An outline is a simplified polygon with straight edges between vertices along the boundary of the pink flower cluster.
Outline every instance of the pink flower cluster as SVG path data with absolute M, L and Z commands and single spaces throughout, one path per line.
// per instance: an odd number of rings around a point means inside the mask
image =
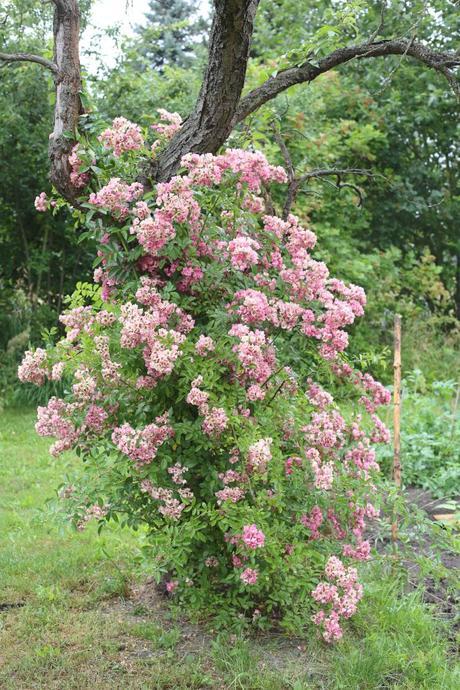
M 345 544 L 343 547 L 343 555 L 361 561 L 365 561 L 370 559 L 370 545 L 369 541 L 365 540 L 359 543 L 356 547 L 351 546 L 353 545 Z
M 389 429 L 385 425 L 376 414 L 371 414 L 371 418 L 373 423 L 373 429 L 370 436 L 370 441 L 377 444 L 379 443 L 386 444 L 390 442 L 391 436 Z
M 249 585 L 255 585 L 258 579 L 258 574 L 257 570 L 251 568 L 247 568 L 240 574 L 240 578 L 244 584 Z
M 92 374 L 86 366 L 81 366 L 74 372 L 74 378 L 75 382 L 72 386 L 72 391 L 75 399 L 79 402 L 87 402 L 97 400 L 100 396 L 97 379 Z
M 116 383 L 120 380 L 120 375 L 119 371 L 122 366 L 120 362 L 114 362 L 111 357 L 109 347 L 109 337 L 105 335 L 98 335 L 94 339 L 95 348 L 101 359 L 101 375 L 103 379 L 112 384 Z
M 228 501 L 232 503 L 236 503 L 244 498 L 246 492 L 240 487 L 232 487 L 226 486 L 225 488 L 216 492 L 215 495 L 217 499 L 218 505 L 220 505 L 225 502 Z
M 288 330 L 292 330 L 297 326 L 300 320 L 310 313 L 297 303 L 293 302 L 288 302 L 277 299 L 268 299 L 264 293 L 258 290 L 252 289 L 246 289 L 235 292 L 235 297 L 230 307 L 235 307 L 240 301 L 241 303 L 235 310 L 242 322 L 246 324 L 253 324 L 265 322 L 270 322 L 273 326 Z
M 249 401 L 254 402 L 263 400 L 266 396 L 266 389 L 262 388 L 262 386 L 258 384 L 253 384 L 248 387 L 247 392 L 247 396 Z
M 309 515 L 303 514 L 300 519 L 301 524 L 309 529 L 311 533 L 310 538 L 311 540 L 315 540 L 320 538 L 319 528 L 320 528 L 324 521 L 324 517 L 322 512 L 319 506 L 314 506 L 311 511 Z
M 79 144 L 77 143 L 72 149 L 71 153 L 69 156 L 69 164 L 71 168 L 70 178 L 72 185 L 76 188 L 81 188 L 87 185 L 89 181 L 90 177 L 89 172 L 81 172 L 81 168 L 83 165 L 83 161 L 79 157 L 78 153 L 79 149 Z
M 264 269 L 254 276 L 255 283 L 268 289 L 271 295 L 281 280 L 292 301 L 281 300 L 271 296 L 270 300 L 262 291 L 250 288 L 236 293 L 232 308 L 243 302 L 236 310 L 244 324 L 269 322 L 276 326 L 290 330 L 299 325 L 303 333 L 320 341 L 320 352 L 324 358 L 332 360 L 346 347 L 348 337 L 344 328 L 352 323 L 356 317 L 362 314 L 365 297 L 362 289 L 330 278 L 326 265 L 311 258 L 310 253 L 316 242 L 315 233 L 301 227 L 297 218 L 291 214 L 286 222 L 272 216 L 264 216 L 264 234 L 271 236 L 270 245 L 264 244 L 265 256 L 262 263 L 260 257 L 261 241 L 265 236 L 259 232 L 257 239 L 246 234 L 239 234 L 227 244 L 231 265 L 245 272 L 250 266 L 261 262 Z M 316 314 L 305 304 L 316 300 L 321 310 Z
M 175 176 L 168 183 L 161 183 L 157 185 L 157 197 L 156 202 L 158 207 L 152 215 L 146 204 L 137 206 L 136 210 L 137 218 L 135 218 L 131 227 L 131 233 L 136 235 L 139 242 L 150 255 L 157 256 L 161 250 L 177 234 L 173 223 L 188 223 L 192 230 L 198 228 L 198 221 L 201 213 L 199 205 L 195 199 L 190 180 L 186 177 Z
M 180 128 L 182 124 L 182 117 L 176 112 L 172 113 L 164 109 L 160 108 L 157 111 L 160 116 L 160 118 L 163 122 L 152 124 L 151 126 L 158 134 L 167 139 L 171 139 Z
M 106 516 L 110 506 L 100 506 L 97 504 L 87 507 L 84 514 L 77 523 L 76 526 L 79 531 L 83 531 L 88 523 L 91 519 L 102 520 Z
M 272 458 L 271 447 L 273 440 L 272 438 L 263 438 L 250 446 L 248 451 L 247 468 L 249 472 L 260 474 L 264 474 L 267 470 L 269 462 Z
M 227 501 L 235 503 L 243 499 L 246 493 L 244 489 L 237 486 L 231 487 L 227 485 L 237 482 L 244 482 L 247 478 L 238 472 L 232 469 L 228 469 L 225 473 L 219 473 L 219 478 L 225 486 L 225 488 L 215 493 L 219 505 Z M 236 456 L 231 456 L 229 460 L 233 464 L 239 460 Z
M 118 117 L 113 120 L 112 127 L 105 129 L 98 138 L 101 143 L 107 148 L 112 149 L 116 157 L 121 156 L 123 152 L 140 149 L 144 144 L 144 140 L 139 126 L 122 117 Z
M 175 484 L 180 485 L 185 485 L 187 481 L 183 478 L 183 474 L 188 471 L 188 468 L 183 466 L 179 463 L 178 463 L 168 468 L 168 474 L 170 474 L 172 480 Z
M 202 334 L 200 335 L 195 347 L 196 352 L 201 356 L 204 356 L 211 352 L 215 350 L 215 343 L 212 338 L 206 336 Z
M 328 581 L 319 583 L 312 593 L 313 599 L 319 603 L 328 606 L 328 610 L 322 609 L 315 614 L 312 619 L 315 624 L 323 628 L 323 638 L 329 643 L 340 639 L 343 634 L 340 624 L 340 618 L 349 618 L 356 612 L 358 603 L 362 597 L 363 591 L 362 585 L 357 582 L 357 572 L 355 568 L 346 568 L 338 557 L 332 556 L 326 564 L 325 573 Z
M 106 209 L 116 218 L 123 219 L 127 217 L 129 213 L 129 204 L 138 199 L 143 194 L 143 186 L 136 182 L 128 185 L 119 178 L 111 178 L 109 182 L 96 193 L 91 193 L 88 200 L 94 206 Z
M 333 399 L 331 395 L 322 389 L 318 384 L 313 382 L 312 379 L 308 379 L 307 382 L 308 383 L 307 396 L 309 400 L 313 405 L 321 410 L 323 410 L 327 407 L 333 403 Z
M 87 333 L 91 333 L 91 328 L 95 321 L 92 307 L 87 306 L 85 307 L 81 306 L 72 309 L 59 316 L 59 321 L 65 325 L 68 330 L 66 338 L 68 342 L 73 342 L 79 335 L 83 331 Z
M 209 436 L 218 436 L 228 427 L 228 417 L 224 409 L 220 407 L 211 407 L 208 403 L 209 397 L 208 393 L 200 389 L 204 379 L 200 376 L 192 382 L 191 388 L 187 396 L 186 401 L 190 404 L 198 407 L 198 411 L 204 418 L 202 424 L 203 431 Z
M 366 408 L 369 413 L 373 414 L 378 406 L 390 404 L 391 399 L 391 393 L 382 384 L 374 379 L 371 375 L 367 373 L 363 375 L 361 372 L 356 372 L 356 377 L 370 397 L 363 396 L 360 401 Z
M 244 526 L 241 537 L 242 541 L 249 549 L 253 550 L 264 547 L 265 542 L 265 536 L 263 532 L 257 528 L 258 527 L 254 524 Z
M 220 183 L 224 172 L 228 170 L 237 175 L 241 183 L 246 184 L 251 192 L 260 192 L 263 183 L 273 182 L 287 182 L 286 172 L 282 167 L 270 165 L 263 153 L 237 149 L 228 149 L 222 154 L 216 157 L 209 154 L 188 154 L 182 158 L 181 164 L 188 169 L 190 178 L 194 184 L 209 186 Z
M 122 326 L 120 340 L 121 347 L 133 349 L 143 344 L 143 357 L 149 376 L 156 380 L 169 374 L 173 371 L 175 363 L 182 353 L 180 347 L 185 341 L 187 332 L 193 328 L 193 320 L 182 312 L 175 304 L 162 299 L 156 291 L 154 283 L 148 278 L 143 277 L 142 285 L 136 294 L 137 299 L 150 306 L 143 308 L 129 302 L 122 305 L 119 320 Z M 169 322 L 174 317 L 177 322 L 176 328 L 169 328 Z
M 61 380 L 65 366 L 64 362 L 60 361 L 52 365 L 48 361 L 48 356 L 46 351 L 41 348 L 38 348 L 34 351 L 27 350 L 24 354 L 22 362 L 18 367 L 18 377 L 21 382 L 25 382 L 32 383 L 39 386 L 43 385 L 47 377 L 50 381 L 57 381 Z
M 389 390 L 384 387 L 381 383 L 377 381 L 368 373 L 363 374 L 359 371 L 354 370 L 347 364 L 333 364 L 332 369 L 337 376 L 344 378 L 350 378 L 351 383 L 357 387 L 364 389 L 367 394 L 362 396 L 359 401 L 371 416 L 375 422 L 374 414 L 377 407 L 389 404 L 391 401 L 391 395 Z M 388 434 L 381 428 L 384 437 Z
M 291 456 L 286 459 L 285 464 L 285 475 L 288 476 L 292 475 L 294 470 L 294 467 L 302 467 L 302 458 L 301 458 L 297 456 Z
M 273 166 L 269 164 L 265 156 L 261 153 L 238 149 L 227 149 L 222 155 L 217 157 L 219 167 L 223 170 L 227 169 L 238 175 L 240 181 L 248 186 L 249 190 L 256 192 L 260 192 L 263 183 L 275 182 L 282 183 L 287 182 L 287 176 L 285 170 L 280 166 Z
M 55 436 L 58 440 L 50 447 L 50 453 L 54 456 L 72 448 L 78 437 L 78 433 L 74 425 L 70 419 L 70 415 L 72 411 L 72 405 L 56 397 L 52 397 L 49 401 L 46 407 L 39 406 L 37 410 L 38 419 L 35 428 L 37 433 L 41 436 Z
M 133 461 L 137 467 L 151 463 L 156 456 L 159 448 L 165 441 L 174 435 L 173 429 L 168 423 L 167 414 L 156 418 L 155 423 L 150 424 L 139 430 L 135 430 L 127 422 L 119 427 L 115 427 L 112 433 L 112 441 L 119 450 Z
M 143 479 L 140 484 L 141 491 L 148 494 L 155 500 L 159 502 L 158 511 L 164 517 L 176 521 L 180 519 L 182 512 L 187 504 L 183 501 L 188 501 L 193 498 L 192 492 L 186 488 L 177 490 L 181 500 L 175 498 L 172 489 L 155 487 L 149 479 Z
M 254 265 L 258 263 L 259 259 L 257 252 L 261 245 L 255 240 L 245 235 L 239 235 L 228 243 L 228 249 L 232 266 L 241 271 L 245 271 Z
M 202 425 L 203 432 L 210 436 L 218 436 L 227 428 L 228 422 L 228 417 L 224 409 L 213 407 L 206 412 Z
M 89 406 L 85 419 L 84 423 L 86 427 L 98 434 L 102 432 L 106 424 L 109 415 L 102 407 L 94 404 Z
M 43 385 L 48 374 L 47 357 L 46 351 L 41 348 L 38 348 L 34 351 L 27 350 L 25 353 L 22 361 L 18 368 L 18 377 L 21 382 L 29 382 L 38 385 Z
M 276 356 L 274 348 L 270 343 L 265 332 L 261 330 L 256 330 L 252 331 L 246 326 L 242 324 L 235 324 L 229 331 L 229 335 L 239 339 L 239 343 L 233 346 L 233 350 L 236 354 L 241 365 L 244 374 L 247 379 L 260 384 L 265 382 L 273 372 L 276 364 Z
M 37 211 L 42 212 L 46 212 L 48 209 L 48 200 L 47 196 L 45 192 L 41 192 L 35 199 L 35 200 L 34 204 Z

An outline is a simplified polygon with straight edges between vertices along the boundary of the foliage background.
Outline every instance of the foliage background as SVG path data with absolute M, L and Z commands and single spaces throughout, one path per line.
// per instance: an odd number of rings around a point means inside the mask
M 403 372 L 409 379 L 419 369 L 427 385 L 408 396 L 407 406 L 421 422 L 415 429 L 403 424 L 403 432 L 423 440 L 428 433 L 439 439 L 438 416 L 422 413 L 423 404 L 412 406 L 413 396 L 430 396 L 440 382 L 451 381 L 458 364 L 460 298 L 459 195 L 459 130 L 456 99 L 440 75 L 405 59 L 393 58 L 348 64 L 308 85 L 294 88 L 255 114 L 232 136 L 231 145 L 261 147 L 273 162 L 283 163 L 273 132 L 275 126 L 288 147 L 297 170 L 357 167 L 372 170 L 373 176 L 352 178 L 363 196 L 362 206 L 353 188 L 336 189 L 329 181 L 312 180 L 298 199 L 297 210 L 312 222 L 325 260 L 335 274 L 364 286 L 368 296 L 367 317 L 356 326 L 352 341 L 353 355 L 387 383 L 391 383 L 392 319 L 396 311 L 403 315 Z M 20 62 L 0 69 L 0 155 L 3 173 L 0 180 L 0 379 L 3 405 L 34 401 L 34 393 L 16 385 L 16 364 L 26 346 L 39 344 L 42 330 L 54 327 L 65 296 L 91 275 L 93 248 L 79 241 L 80 230 L 63 210 L 55 215 L 35 213 L 32 199 L 49 185 L 47 181 L 47 140 L 52 117 L 53 91 L 51 79 L 35 65 Z M 145 125 L 153 120 L 158 106 L 187 115 L 198 90 L 205 57 L 207 25 L 196 11 L 196 3 L 178 0 L 173 3 L 152 0 L 150 13 L 134 37 L 124 39 L 118 64 L 108 70 L 100 60 L 96 74 L 86 74 L 86 95 L 93 123 L 108 121 L 120 114 Z M 346 5 L 316 0 L 307 4 L 291 1 L 263 0 L 258 15 L 248 78 L 248 89 L 280 67 L 280 56 L 294 57 L 312 49 L 320 53 L 334 41 L 370 35 L 380 23 L 381 3 L 355 1 Z M 388 0 L 381 35 L 413 35 L 443 49 L 454 49 L 456 13 L 453 1 Z M 50 7 L 32 0 L 6 0 L 0 11 L 0 42 L 4 50 L 27 49 L 50 53 Z M 457 464 L 458 434 L 454 434 L 452 448 L 447 451 L 446 467 Z M 452 382 L 446 405 L 455 418 L 455 386 Z M 426 483 L 430 464 L 421 480 L 410 469 L 407 480 Z M 83 29 L 88 19 L 91 2 L 82 2 Z M 322 31 L 325 24 L 338 30 L 332 39 Z M 441 486 L 452 486 L 451 472 Z

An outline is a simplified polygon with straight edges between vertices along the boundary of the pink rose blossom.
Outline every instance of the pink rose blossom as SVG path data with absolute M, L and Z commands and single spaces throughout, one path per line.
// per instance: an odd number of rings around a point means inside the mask
M 251 585 L 252 585 L 256 584 L 258 577 L 258 573 L 255 569 L 247 568 L 241 573 L 240 578 L 244 584 Z
M 48 200 L 47 196 L 45 192 L 41 192 L 35 199 L 34 204 L 37 211 L 42 212 L 46 212 L 48 209 Z
M 255 524 L 244 526 L 242 534 L 242 540 L 248 548 L 252 549 L 263 548 L 265 541 L 265 536 L 263 532 L 257 528 Z

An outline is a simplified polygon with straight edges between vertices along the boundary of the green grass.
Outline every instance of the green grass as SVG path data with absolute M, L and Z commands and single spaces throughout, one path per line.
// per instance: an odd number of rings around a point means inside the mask
M 421 603 L 417 594 L 402 597 L 391 576 L 380 570 L 367 587 L 360 611 L 352 621 L 342 642 L 330 649 L 314 638 L 295 642 L 275 635 L 253 640 L 207 630 L 171 618 L 166 610 L 155 611 L 129 597 L 130 586 L 136 584 L 134 558 L 137 553 L 136 536 L 127 531 L 105 530 L 99 537 L 94 524 L 81 534 L 63 527 L 46 503 L 66 474 L 71 472 L 79 461 L 70 454 L 55 460 L 48 457 L 48 439 L 40 439 L 33 433 L 33 412 L 6 412 L 0 422 L 0 604 L 13 606 L 0 610 L 0 688 L 10 690 L 54 689 L 58 690 L 167 689 L 202 688 L 248 690 L 349 690 L 400 689 L 453 690 L 460 687 L 460 673 L 455 670 L 441 626 Z

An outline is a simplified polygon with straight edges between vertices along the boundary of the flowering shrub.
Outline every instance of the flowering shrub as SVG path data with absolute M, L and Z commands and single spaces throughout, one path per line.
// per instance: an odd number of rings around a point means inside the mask
M 69 310 L 60 317 L 67 333 L 55 346 L 26 353 L 18 377 L 37 384 L 64 376 L 72 382 L 64 399 L 53 398 L 38 410 L 37 433 L 56 437 L 52 455 L 74 447 L 86 462 L 81 486 L 67 487 L 61 495 L 80 530 L 91 517 L 103 521 L 121 519 L 132 527 L 146 526 L 151 567 L 163 582 L 167 592 L 190 607 L 212 610 L 224 618 L 242 615 L 262 627 L 275 619 L 291 630 L 303 629 L 312 619 L 328 642 L 342 637 L 342 622 L 353 614 L 363 593 L 353 562 L 369 559 L 370 547 L 364 536 L 365 518 L 376 518 L 374 476 L 378 469 L 372 443 L 388 441 L 388 432 L 375 413 L 376 407 L 389 402 L 389 392 L 369 375 L 354 370 L 346 360 L 347 326 L 364 313 L 364 290 L 330 276 L 326 265 L 312 256 L 317 237 L 292 214 L 285 220 L 264 212 L 267 186 L 286 182 L 284 169 L 270 165 L 261 153 L 230 149 L 217 156 L 190 154 L 182 158 L 183 173 L 147 192 L 132 176 L 133 163 L 152 154 L 180 127 L 180 117 L 161 111 L 163 124 L 152 126 L 158 137 L 152 146 L 140 128 L 120 117 L 86 151 L 81 143 L 70 158 L 77 186 L 83 179 L 92 186 L 81 200 L 87 232 L 100 241 L 91 300 L 76 292 Z M 334 382 L 348 403 L 346 416 L 319 382 Z M 43 193 L 36 202 L 42 212 L 51 204 Z M 360 397 L 353 411 L 347 400 Z

